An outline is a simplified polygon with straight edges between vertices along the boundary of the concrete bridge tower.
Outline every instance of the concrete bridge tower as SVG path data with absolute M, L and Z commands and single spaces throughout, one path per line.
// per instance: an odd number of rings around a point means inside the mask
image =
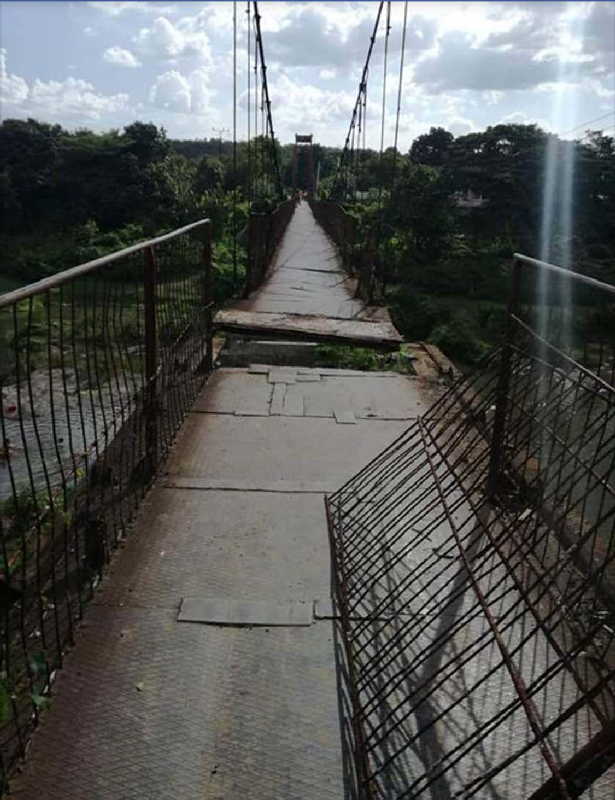
M 315 177 L 313 147 L 313 135 L 295 134 L 295 142 L 293 154 L 292 174 L 293 190 L 302 189 L 313 195 L 315 188 Z

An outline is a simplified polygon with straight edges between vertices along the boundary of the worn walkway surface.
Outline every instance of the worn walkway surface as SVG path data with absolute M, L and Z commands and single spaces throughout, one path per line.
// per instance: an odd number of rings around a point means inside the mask
M 423 407 L 419 381 L 394 374 L 255 366 L 251 369 L 220 369 L 213 374 L 183 427 L 167 469 L 142 506 L 134 532 L 114 561 L 87 613 L 75 646 L 55 681 L 53 703 L 35 734 L 25 771 L 12 784 L 12 796 L 21 800 L 245 800 L 339 800 L 345 795 L 333 622 L 313 615 L 314 601 L 331 597 L 330 557 L 323 499 L 397 436 Z M 289 255 L 254 305 L 268 314 L 301 293 L 310 311 L 351 314 L 359 309 L 327 255 L 328 245 L 317 262 L 330 264 L 323 272 L 311 271 Z M 266 622 L 292 601 L 308 624 L 300 626 L 225 626 L 177 621 L 185 597 L 197 605 L 206 599 L 231 617 L 259 613 Z M 305 205 L 298 208 L 300 225 L 308 219 Z
M 249 297 L 216 314 L 216 323 L 224 330 L 287 335 L 334 341 L 347 341 L 396 348 L 402 340 L 391 322 L 386 309 L 366 306 L 354 296 L 356 285 L 343 270 L 334 246 L 315 220 L 308 204 L 302 201 L 296 208 L 275 258 L 270 274 L 261 288 Z
M 176 621 L 182 597 L 253 601 L 312 601 L 330 597 L 330 563 L 323 497 L 394 439 L 421 408 L 418 380 L 387 373 L 366 375 L 352 371 L 257 368 L 217 370 L 189 415 L 164 477 L 150 494 L 139 517 L 136 531 L 119 555 L 87 615 L 76 646 L 57 680 L 53 705 L 36 734 L 24 775 L 15 782 L 14 797 L 31 799 L 152 800 L 156 798 L 298 800 L 340 800 L 344 794 L 332 621 L 314 620 L 306 627 L 223 627 Z

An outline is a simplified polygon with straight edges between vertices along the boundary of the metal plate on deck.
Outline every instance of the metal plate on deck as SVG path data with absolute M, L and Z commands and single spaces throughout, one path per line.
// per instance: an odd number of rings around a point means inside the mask
M 293 627 L 298 626 L 310 626 L 313 621 L 313 603 L 304 601 L 249 601 L 224 598 L 184 597 L 177 618 L 179 622 L 189 622 L 207 624 L 241 626 Z
M 334 414 L 337 424 L 356 424 L 357 420 L 354 414 L 351 410 L 347 409 L 334 409 Z

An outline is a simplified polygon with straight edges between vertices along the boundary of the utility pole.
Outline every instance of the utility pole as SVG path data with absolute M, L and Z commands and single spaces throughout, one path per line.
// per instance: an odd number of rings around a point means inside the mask
M 212 131 L 218 136 L 218 155 L 220 159 L 222 152 L 222 135 L 226 133 L 226 134 L 230 134 L 230 130 L 227 128 L 218 128 L 212 127 Z

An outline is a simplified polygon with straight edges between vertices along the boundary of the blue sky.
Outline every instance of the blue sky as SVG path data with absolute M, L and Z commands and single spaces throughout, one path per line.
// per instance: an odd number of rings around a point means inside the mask
M 74 128 L 86 126 L 99 130 L 123 126 L 138 118 L 164 126 L 173 138 L 204 138 L 232 125 L 232 2 L 144 2 L 23 2 L 4 0 L 0 4 L 0 110 L 3 117 L 33 117 Z M 501 122 L 534 122 L 564 135 L 583 136 L 585 121 L 601 118 L 587 126 L 615 132 L 615 2 L 584 3 L 540 2 L 408 3 L 408 28 L 400 135 L 402 150 L 432 125 L 442 125 L 458 135 Z M 377 6 L 376 2 L 263 2 L 259 3 L 276 133 L 282 141 L 290 141 L 296 132 L 314 133 L 316 140 L 331 145 L 343 143 Z M 403 2 L 393 2 L 389 56 L 386 143 L 392 142 L 399 64 Z M 370 74 L 368 108 L 372 118 L 368 143 L 376 147 L 379 135 L 376 117 L 381 102 L 383 41 L 379 37 Z M 239 26 L 239 137 L 246 134 L 246 3 L 237 3 Z

